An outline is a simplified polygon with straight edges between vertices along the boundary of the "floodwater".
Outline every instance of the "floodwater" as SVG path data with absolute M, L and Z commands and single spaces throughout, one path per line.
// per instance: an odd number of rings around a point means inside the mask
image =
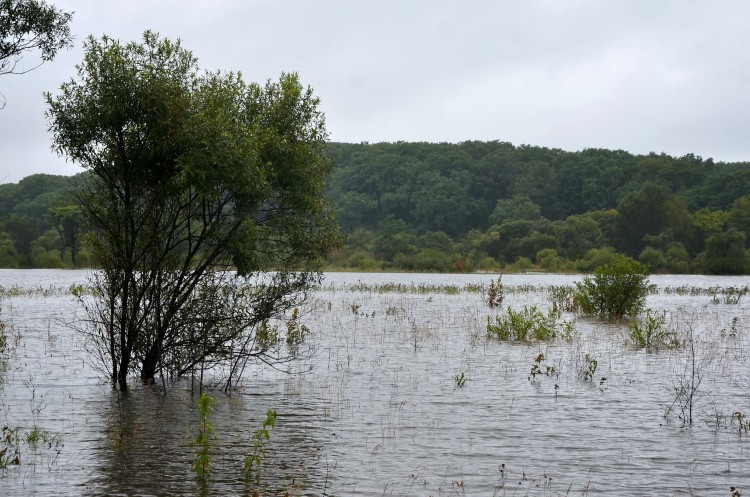
M 551 306 L 550 285 L 571 285 L 582 276 L 540 275 L 503 275 L 506 294 L 502 307 L 491 309 L 469 285 L 489 285 L 498 275 L 443 275 L 331 273 L 302 310 L 302 321 L 311 330 L 300 356 L 275 368 L 259 364 L 246 371 L 243 385 L 229 397 L 218 390 L 207 391 L 214 399 L 210 419 L 216 430 L 211 452 L 213 472 L 207 481 L 198 481 L 192 470 L 198 424 L 197 398 L 188 379 L 162 387 L 134 384 L 125 397 L 102 381 L 78 334 L 69 325 L 83 319 L 68 287 L 86 281 L 87 271 L 0 271 L 0 286 L 25 290 L 0 301 L 11 351 L 0 359 L 0 424 L 14 430 L 13 441 L 0 444 L 18 451 L 21 464 L 0 469 L 0 493 L 4 496 L 47 495 L 246 495 L 385 496 L 730 495 L 730 486 L 750 494 L 750 428 L 743 416 L 750 413 L 750 366 L 748 362 L 750 295 L 735 303 L 710 289 L 744 288 L 748 278 L 689 276 L 652 276 L 658 291 L 647 298 L 649 309 L 666 311 L 669 326 L 686 336 L 692 330 L 694 347 L 654 351 L 638 350 L 629 341 L 626 326 L 563 314 L 562 319 L 574 322 L 575 335 L 547 343 L 505 343 L 486 336 L 487 318 L 531 304 L 546 312 Z M 259 480 L 242 478 L 243 459 L 252 452 L 252 438 L 270 408 L 278 412 L 276 427 L 271 430 Z M 693 425 L 686 424 L 684 385 L 693 383 Z M 401 284 L 401 291 L 383 292 L 383 284 Z M 544 373 L 531 376 L 535 363 Z M 26 440 L 36 430 L 39 441 Z

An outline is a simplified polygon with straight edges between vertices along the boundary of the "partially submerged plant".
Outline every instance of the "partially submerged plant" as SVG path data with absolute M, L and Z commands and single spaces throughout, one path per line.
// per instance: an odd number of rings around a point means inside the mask
M 207 478 L 210 473 L 212 468 L 210 464 L 210 438 L 215 435 L 215 429 L 208 419 L 211 409 L 212 397 L 202 393 L 198 401 L 200 420 L 198 435 L 194 443 L 200 448 L 193 463 L 193 468 L 197 476 L 202 479 Z
M 585 353 L 583 359 L 582 364 L 580 365 L 578 373 L 580 378 L 585 381 L 592 381 L 596 373 L 598 366 L 598 360 L 589 354 Z
M 457 388 L 461 388 L 465 385 L 467 378 L 464 372 L 459 373 L 461 374 L 457 374 L 454 376 L 454 380 L 456 387 Z
M 309 333 L 309 329 L 304 324 L 300 324 L 300 320 L 299 309 L 295 307 L 290 318 L 286 323 L 287 327 L 286 342 L 291 347 L 301 344 L 304 340 L 305 336 Z
M 497 280 L 497 284 L 492 280 L 487 290 L 486 298 L 486 302 L 488 306 L 492 308 L 499 307 L 502 303 L 504 299 L 504 288 L 501 279 L 500 275 Z
M 627 316 L 636 316 L 644 308 L 646 296 L 654 287 L 648 283 L 648 270 L 646 266 L 630 258 L 620 254 L 615 254 L 611 263 L 596 267 L 593 277 L 587 277 L 581 282 L 576 282 L 575 303 L 582 313 L 611 319 L 617 319 Z
M 489 316 L 487 320 L 487 333 L 503 341 L 517 341 L 524 342 L 533 340 L 540 341 L 545 341 L 553 339 L 562 331 L 566 329 L 569 335 L 571 331 L 565 323 L 557 324 L 557 313 L 551 311 L 545 315 L 534 306 L 526 306 L 520 311 L 515 311 L 509 306 L 505 315 L 496 316 L 494 325 Z
M 680 341 L 677 335 L 666 327 L 667 320 L 665 311 L 657 312 L 649 309 L 644 317 L 640 319 L 636 318 L 628 323 L 629 336 L 635 347 L 650 350 L 656 350 L 664 348 L 674 348 L 680 346 Z
M 577 308 L 575 300 L 575 292 L 574 287 L 562 285 L 560 286 L 550 286 L 549 291 L 550 299 L 553 305 L 553 309 L 559 312 L 575 312 Z
M 536 379 L 536 376 L 542 375 L 547 376 L 553 376 L 557 374 L 557 370 L 555 367 L 548 364 L 541 364 L 546 360 L 544 353 L 540 352 L 536 357 L 531 367 L 530 373 L 529 380 Z
M 246 457 L 243 469 L 243 474 L 246 480 L 249 478 L 250 472 L 254 465 L 256 469 L 256 481 L 260 481 L 261 469 L 261 465 L 266 455 L 266 447 L 270 439 L 270 428 L 274 428 L 276 423 L 277 415 L 276 410 L 268 409 L 266 418 L 259 429 L 254 432 L 252 438 L 253 444 L 252 453 Z
M 267 318 L 259 325 L 256 331 L 256 340 L 259 347 L 263 350 L 270 348 L 278 344 L 280 340 L 278 326 L 274 325 L 274 326 L 269 325 L 269 321 Z

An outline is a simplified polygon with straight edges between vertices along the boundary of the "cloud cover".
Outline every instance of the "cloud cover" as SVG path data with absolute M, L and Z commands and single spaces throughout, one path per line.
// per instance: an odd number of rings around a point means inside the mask
M 498 140 L 572 150 L 591 148 L 623 149 L 633 153 L 663 152 L 678 156 L 691 153 L 720 161 L 750 161 L 750 122 L 746 116 L 750 101 L 746 88 L 750 82 L 750 32 L 745 26 L 750 16 L 750 3 L 740 0 L 703 1 L 693 0 L 531 0 L 401 0 L 357 1 L 335 0 L 222 0 L 207 2 L 192 0 L 57 0 L 55 6 L 75 13 L 72 27 L 77 46 L 28 75 L 0 77 L 0 90 L 8 102 L 0 114 L 0 180 L 12 183 L 32 173 L 72 174 L 81 170 L 51 152 L 42 92 L 56 92 L 61 83 L 71 78 L 83 56 L 82 46 L 86 36 L 106 34 L 125 42 L 139 39 L 146 28 L 181 42 L 197 56 L 202 69 L 240 70 L 247 81 L 276 79 L 282 71 L 296 71 L 321 99 L 331 140 L 345 142 Z

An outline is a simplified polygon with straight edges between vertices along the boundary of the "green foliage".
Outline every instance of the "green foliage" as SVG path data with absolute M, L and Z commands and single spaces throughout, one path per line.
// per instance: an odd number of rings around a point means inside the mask
M 262 463 L 266 456 L 266 449 L 270 439 L 270 429 L 274 428 L 277 420 L 277 412 L 270 408 L 267 412 L 266 418 L 259 429 L 254 432 L 252 438 L 252 453 L 246 457 L 243 468 L 244 479 L 248 479 L 251 471 L 254 465 L 256 471 L 256 481 L 260 481 Z
M 358 260 L 367 264 L 367 269 L 436 270 L 495 270 L 522 257 L 522 271 L 527 258 L 548 271 L 589 271 L 609 261 L 604 259 L 612 246 L 632 257 L 638 257 L 646 246 L 655 249 L 643 257 L 655 256 L 654 272 L 702 271 L 696 260 L 709 237 L 733 227 L 743 232 L 749 231 L 747 202 L 740 201 L 750 188 L 750 163 L 720 164 L 691 155 L 678 158 L 654 154 L 638 156 L 619 151 L 590 149 L 575 153 L 496 142 L 468 142 L 457 144 L 400 143 L 330 144 L 327 150 L 338 166 L 331 178 L 329 192 L 348 231 L 363 229 L 371 232 L 385 220 L 404 223 L 404 229 L 393 230 L 374 247 L 358 245 Z M 451 250 L 446 246 L 435 247 L 444 257 L 433 252 L 417 255 L 422 249 L 418 240 L 426 232 L 445 232 L 454 242 Z M 707 208 L 715 219 L 692 214 Z M 668 254 L 672 246 L 680 246 L 685 250 Z M 384 262 L 378 269 L 372 260 Z M 554 249 L 560 259 L 550 255 Z M 730 206 L 736 213 L 729 217 Z
M 265 350 L 274 346 L 280 341 L 278 326 L 271 326 L 268 319 L 261 322 L 256 331 L 256 340 L 261 349 Z
M 645 348 L 648 350 L 657 350 L 663 348 L 673 348 L 680 345 L 680 341 L 676 334 L 670 331 L 666 326 L 666 316 L 665 311 L 657 312 L 648 309 L 644 318 L 636 318 L 628 323 L 629 337 L 633 344 L 638 348 Z
M 303 300 L 305 291 L 319 278 L 320 262 L 339 241 L 331 207 L 325 199 L 325 178 L 333 167 L 323 150 L 327 136 L 324 118 L 312 89 L 303 87 L 295 73 L 264 84 L 246 83 L 238 73 L 201 71 L 193 54 L 177 43 L 146 31 L 141 42 L 123 44 L 109 37 L 87 39 L 84 58 L 74 78 L 61 86 L 58 96 L 47 94 L 48 116 L 56 150 L 90 172 L 74 193 L 90 228 L 89 249 L 102 270 L 95 278 L 97 299 L 89 307 L 90 334 L 113 380 L 126 389 L 128 375 L 134 370 L 147 382 L 161 371 L 180 376 L 208 363 L 246 361 L 252 339 L 246 335 L 264 320 L 281 314 Z M 225 269 L 234 269 L 236 277 L 227 278 Z
M 553 305 L 553 310 L 556 312 L 575 312 L 577 308 L 575 300 L 575 288 L 568 286 L 551 286 L 549 289 L 550 295 L 550 299 Z
M 542 219 L 541 207 L 535 203 L 526 194 L 517 194 L 509 199 L 499 199 L 497 202 L 493 211 L 489 217 L 490 224 L 501 225 L 507 221 L 528 220 L 532 221 Z
M 309 333 L 309 330 L 306 325 L 300 323 L 300 318 L 299 309 L 295 307 L 293 310 L 292 315 L 286 322 L 287 329 L 286 338 L 286 343 L 291 347 L 301 344 Z
M 536 341 L 547 341 L 555 338 L 563 325 L 556 322 L 557 314 L 551 310 L 546 316 L 534 306 L 526 306 L 520 311 L 513 311 L 512 307 L 507 308 L 505 315 L 495 316 L 494 324 L 488 315 L 486 329 L 489 334 L 503 341 L 517 341 L 521 342 Z
M 210 453 L 211 447 L 210 440 L 215 434 L 215 429 L 208 419 L 213 399 L 209 396 L 202 393 L 198 401 L 199 415 L 200 418 L 198 434 L 193 443 L 199 448 L 193 463 L 193 468 L 196 474 L 199 478 L 204 479 L 208 477 L 212 469 L 210 462 Z
M 746 234 L 734 228 L 732 228 L 725 232 L 718 233 L 708 238 L 706 242 L 706 251 L 702 254 L 701 263 L 705 272 L 709 274 L 745 274 L 750 267 L 750 259 L 747 254 L 745 246 Z
M 581 364 L 579 365 L 578 374 L 580 378 L 584 381 L 592 381 L 595 375 L 598 368 L 598 360 L 589 354 L 587 352 L 583 357 Z
M 41 63 L 36 64 L 28 68 L 18 68 L 17 64 L 27 52 L 38 51 L 42 62 L 51 61 L 60 49 L 71 47 L 73 39 L 70 32 L 70 23 L 72 19 L 72 14 L 59 10 L 42 0 L 0 0 L 0 75 L 9 74 L 22 74 L 38 67 Z
M 610 319 L 618 319 L 624 316 L 635 316 L 644 308 L 646 296 L 650 290 L 648 279 L 648 270 L 645 266 L 621 254 L 614 254 L 611 264 L 596 267 L 593 277 L 587 277 L 581 282 L 576 283 L 575 303 L 577 307 L 583 314 L 594 315 Z
M 554 366 L 547 364 L 543 364 L 546 358 L 544 354 L 540 352 L 536 357 L 531 367 L 529 380 L 536 379 L 536 377 L 541 375 L 546 376 L 553 376 L 557 374 L 557 370 Z

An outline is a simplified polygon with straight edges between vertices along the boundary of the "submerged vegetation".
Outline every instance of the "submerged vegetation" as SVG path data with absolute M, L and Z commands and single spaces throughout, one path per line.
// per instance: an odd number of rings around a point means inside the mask
M 132 388 L 120 412 L 105 423 L 105 454 L 112 450 L 114 467 L 138 474 L 156 494 L 195 484 L 195 493 L 244 493 L 250 495 L 348 494 L 353 487 L 367 494 L 409 493 L 416 485 L 428 495 L 468 487 L 511 496 L 516 486 L 529 494 L 576 495 L 603 486 L 603 475 L 620 471 L 604 462 L 600 473 L 587 474 L 588 468 L 561 468 L 547 457 L 563 457 L 558 449 L 545 445 L 551 429 L 565 444 L 600 444 L 597 454 L 633 450 L 606 429 L 611 416 L 661 444 L 700 444 L 701 437 L 672 437 L 671 429 L 711 431 L 731 443 L 747 436 L 750 407 L 743 382 L 747 340 L 744 299 L 736 303 L 722 298 L 743 292 L 735 286 L 680 286 L 655 288 L 644 278 L 646 306 L 617 320 L 589 317 L 576 306 L 577 277 L 471 275 L 446 278 L 432 275 L 421 279 L 331 274 L 329 282 L 313 290 L 309 301 L 257 326 L 255 347 L 271 352 L 280 348 L 319 346 L 316 354 L 295 356 L 286 366 L 292 375 L 249 365 L 252 382 L 241 383 L 228 396 L 220 393 L 228 370 L 206 368 L 204 381 L 212 396 L 190 397 L 190 382 L 171 381 L 167 396 L 160 384 Z M 11 386 L 31 395 L 33 427 L 7 422 L 4 478 L 15 489 L 16 481 L 34 459 L 56 461 L 51 471 L 70 471 L 66 462 L 71 456 L 64 446 L 48 450 L 43 401 L 39 385 L 23 385 L 16 376 Z M 450 481 L 439 476 L 445 460 L 429 448 L 453 443 L 452 454 L 493 452 L 504 439 L 479 437 L 475 434 L 489 425 L 523 433 L 530 448 L 518 447 L 519 455 L 506 458 L 496 472 L 457 463 Z M 175 455 L 163 477 L 129 454 L 145 454 L 153 444 L 153 408 L 165 409 L 181 395 L 188 414 L 170 412 L 178 428 L 159 427 L 155 433 L 175 431 L 171 447 Z M 85 286 L 6 288 L 7 299 L 20 302 L 72 301 L 71 296 L 87 299 L 93 289 Z M 711 475 L 731 465 L 732 472 L 721 478 L 722 485 L 748 486 L 740 463 L 718 454 Z M 49 354 L 56 354 L 65 341 L 41 333 L 28 338 L 42 341 Z M 274 410 L 260 411 L 259 400 L 279 403 L 289 415 L 282 427 Z M 65 428 L 64 438 L 81 451 L 82 438 L 103 438 Z M 632 399 L 633 411 L 621 409 L 623 394 Z M 691 485 L 701 479 L 705 467 L 688 477 Z M 692 313 L 680 306 L 693 301 L 700 310 Z M 136 413 L 134 401 L 142 396 L 148 402 Z M 61 377 L 74 375 L 78 365 L 62 371 Z M 649 478 L 663 478 L 657 463 Z M 668 494 L 676 492 L 680 484 L 667 482 Z M 582 414 L 572 417 L 559 414 L 569 409 Z M 71 416 L 82 407 L 70 405 Z M 653 424 L 641 421 L 652 413 Z
M 646 266 L 617 253 L 610 263 L 599 266 L 595 268 L 593 277 L 585 277 L 582 282 L 576 283 L 576 291 L 574 299 L 577 308 L 584 314 L 597 316 L 609 319 L 617 319 L 627 316 L 636 316 L 643 310 L 646 297 L 651 288 L 648 282 L 648 270 Z
M 506 314 L 494 317 L 496 322 L 492 323 L 490 317 L 487 318 L 487 333 L 503 341 L 516 341 L 520 342 L 535 341 L 546 341 L 555 338 L 566 327 L 566 323 L 557 324 L 557 313 L 551 309 L 546 315 L 533 306 L 526 306 L 520 311 L 514 311 L 511 307 L 507 307 Z

